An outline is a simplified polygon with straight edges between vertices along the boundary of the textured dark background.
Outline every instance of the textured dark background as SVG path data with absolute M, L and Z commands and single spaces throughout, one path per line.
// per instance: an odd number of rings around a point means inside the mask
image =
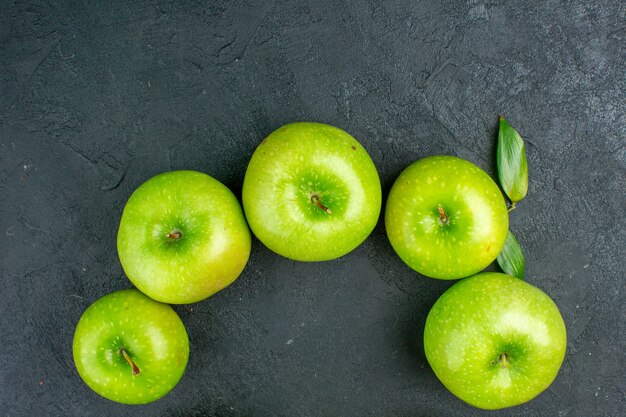
M 5 416 L 481 416 L 619 416 L 626 409 L 625 249 L 626 132 L 624 62 L 626 38 L 624 8 L 620 1 L 389 1 L 175 2 L 125 1 L 28 2 L 0 0 L 0 260 L 0 415 Z M 72 362 L 71 343 L 75 324 L 88 304 L 111 291 L 130 287 L 117 259 L 115 237 L 122 209 L 131 192 L 152 175 L 174 169 L 195 169 L 215 176 L 239 195 L 248 158 L 265 135 L 289 121 L 308 120 L 330 123 L 351 132 L 368 149 L 379 170 L 385 195 L 401 170 L 416 159 L 437 153 L 465 157 L 494 175 L 497 114 L 504 114 L 526 140 L 530 172 L 529 195 L 511 215 L 511 225 L 526 252 L 528 281 L 548 292 L 560 307 L 570 334 L 567 356 L 556 382 L 544 393 L 526 405 L 494 413 L 481 412 L 454 398 L 437 380 L 424 358 L 421 336 L 427 312 L 449 283 L 420 277 L 401 262 L 387 242 L 382 222 L 360 248 L 339 260 L 311 265 L 282 259 L 254 241 L 251 259 L 242 276 L 231 286 L 205 302 L 176 308 L 187 326 L 192 346 L 189 366 L 179 385 L 166 398 L 147 406 L 127 407 L 102 399 L 81 382 Z

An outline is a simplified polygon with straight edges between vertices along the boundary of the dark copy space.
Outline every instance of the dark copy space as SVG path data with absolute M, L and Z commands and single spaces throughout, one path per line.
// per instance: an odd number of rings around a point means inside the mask
M 120 416 L 229 417 L 302 416 L 619 416 L 626 408 L 624 292 L 626 155 L 624 6 L 621 1 L 280 1 L 191 1 L 187 2 L 117 1 L 2 1 L 0 5 L 0 341 L 0 414 L 4 416 Z M 548 390 L 526 405 L 497 412 L 483 412 L 459 401 L 439 383 L 426 361 L 421 340 L 426 315 L 437 298 L 451 283 L 418 276 L 399 259 L 387 241 L 382 221 L 365 243 L 347 256 L 331 262 L 307 264 L 280 258 L 254 239 L 251 259 L 236 283 L 202 303 L 175 307 L 189 331 L 192 355 L 180 385 L 160 401 L 146 406 L 122 406 L 99 397 L 81 381 L 72 362 L 71 345 L 75 323 L 89 304 L 112 291 L 131 287 L 119 264 L 114 241 L 123 206 L 134 189 L 155 174 L 174 169 L 198 169 L 227 184 L 239 197 L 247 162 L 261 139 L 285 123 L 307 119 L 336 125 L 355 136 L 369 152 L 379 171 L 385 197 L 399 172 L 418 158 L 445 153 L 468 159 L 494 175 L 498 113 L 504 115 L 526 140 L 530 179 L 529 194 L 510 215 L 512 227 L 526 253 L 527 281 L 546 291 L 557 303 L 568 327 L 568 351 L 558 378 Z

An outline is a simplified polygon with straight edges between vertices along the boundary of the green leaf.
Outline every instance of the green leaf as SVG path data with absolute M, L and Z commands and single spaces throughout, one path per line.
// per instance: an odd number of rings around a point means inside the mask
M 501 115 L 500 117 L 497 153 L 497 163 L 500 182 L 505 192 L 510 199 L 513 205 L 525 197 L 528 187 L 528 171 L 525 146 L 524 142 L 520 135 L 509 124 Z
M 503 249 L 497 258 L 497 262 L 501 268 L 506 274 L 522 279 L 524 278 L 525 262 L 521 247 L 513 234 L 509 230 Z

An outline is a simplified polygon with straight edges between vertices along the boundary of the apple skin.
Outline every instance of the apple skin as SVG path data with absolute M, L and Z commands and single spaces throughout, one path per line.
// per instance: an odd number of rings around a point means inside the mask
M 240 275 L 248 260 L 251 248 L 251 236 L 238 200 L 228 188 L 208 175 L 193 171 L 174 171 L 158 175 L 143 183 L 131 196 L 124 209 L 119 228 L 117 239 L 118 255 L 125 273 L 137 288 L 155 300 L 173 304 L 191 303 L 203 300 L 229 285 Z M 173 232 L 180 232 L 180 238 L 167 237 Z
M 402 172 L 391 188 L 386 205 L 385 222 L 388 237 L 394 249 L 403 261 L 414 270 L 428 277 L 440 279 L 457 279 L 477 273 L 494 261 L 502 249 L 508 232 L 508 213 L 504 197 L 495 182 L 480 168 L 468 161 L 451 156 L 431 156 L 415 162 Z M 439 207 L 443 210 L 447 222 L 443 222 Z
M 481 273 L 472 277 L 461 280 L 446 291 L 433 306 L 426 320 L 424 335 L 424 347 L 427 359 L 438 378 L 451 392 L 465 402 L 482 409 L 498 409 L 514 406 L 529 401 L 547 388 L 554 380 L 563 361 L 566 350 L 566 328 L 560 312 L 551 298 L 539 289 L 519 279 L 501 273 Z M 504 364 L 502 354 L 507 356 Z
M 242 196 L 244 210 L 252 231 L 264 245 L 280 255 L 298 261 L 325 261 L 340 257 L 350 252 L 363 242 L 375 227 L 379 217 L 382 201 L 380 181 L 374 163 L 359 142 L 341 129 L 321 123 L 301 122 L 286 125 L 273 132 L 258 146 L 251 159 L 245 175 Z
M 88 307 L 78 322 L 73 339 L 73 357 L 79 374 L 89 387 L 102 396 L 113 401 L 128 404 L 144 404 L 157 400 L 169 392 L 180 380 L 187 365 L 189 353 L 189 343 L 186 330 L 181 320 L 171 307 L 153 300 L 136 290 L 132 289 L 115 292 L 101 298 Z M 134 376 L 130 363 L 126 361 L 121 353 L 122 348 L 139 369 L 139 373 Z

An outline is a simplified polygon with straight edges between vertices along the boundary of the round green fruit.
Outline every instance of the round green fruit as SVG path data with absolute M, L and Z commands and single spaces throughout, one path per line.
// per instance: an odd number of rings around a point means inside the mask
M 363 147 L 352 136 L 340 129 L 324 124 L 303 122 L 285 125 L 274 132 L 259 145 L 252 157 L 246 172 L 243 187 L 243 207 L 252 231 L 264 245 L 273 251 L 288 258 L 300 261 L 324 261 L 340 257 L 353 250 L 364 241 L 376 225 L 381 209 L 381 189 L 379 177 L 373 162 Z
M 564 322 L 555 303 L 541 290 L 519 279 L 499 273 L 482 273 L 462 280 L 451 287 L 438 299 L 427 317 L 424 334 L 424 347 L 427 359 L 436 375 L 451 392 L 462 400 L 476 407 L 486 409 L 497 409 L 514 406 L 529 401 L 543 391 L 553 382 L 563 361 L 566 349 L 566 331 Z
M 97 300 L 84 312 L 77 325 L 73 342 L 73 357 L 79 374 L 89 387 L 105 398 L 125 404 L 143 404 L 157 400 L 169 392 L 178 382 L 182 376 L 187 364 L 189 353 L 189 345 L 187 333 L 181 320 L 171 307 L 153 300 L 136 290 L 124 290 L 112 293 Z
M 503 196 L 495 182 L 481 169 L 468 161 L 450 156 L 433 156 L 416 161 L 402 172 L 391 188 L 386 205 L 385 222 L 388 237 L 394 249 L 405 263 L 416 271 L 428 277 L 442 279 L 456 279 L 468 276 L 480 271 L 494 261 L 502 249 L 508 232 L 508 212 Z
M 155 300 L 175 304 L 191 303 L 203 300 L 232 283 L 244 269 L 250 254 L 251 236 L 238 201 L 228 188 L 208 175 L 193 171 L 174 171 L 155 176 L 143 184 L 132 194 L 123 211 L 117 238 L 118 254 L 125 273 L 137 288 Z

